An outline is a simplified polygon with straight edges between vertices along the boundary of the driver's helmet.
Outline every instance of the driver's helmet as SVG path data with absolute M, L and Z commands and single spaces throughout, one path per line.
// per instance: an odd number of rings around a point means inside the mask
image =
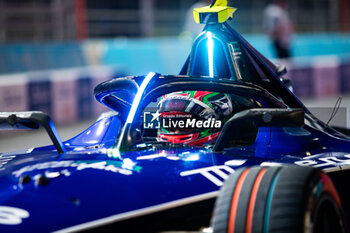
M 177 144 L 186 144 L 190 146 L 201 146 L 213 142 L 219 136 L 222 125 L 228 120 L 232 113 L 232 104 L 229 97 L 225 94 L 221 93 L 204 91 L 183 91 L 181 92 L 175 92 L 163 96 L 157 106 L 162 122 L 158 131 L 158 140 Z M 199 125 L 197 121 L 201 121 Z

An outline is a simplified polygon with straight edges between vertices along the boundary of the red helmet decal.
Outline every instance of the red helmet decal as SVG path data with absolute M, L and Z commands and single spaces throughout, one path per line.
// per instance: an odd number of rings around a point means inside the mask
M 213 92 L 203 91 L 196 91 L 194 94 L 193 98 L 197 99 L 201 101 L 203 100 L 203 97 L 207 95 L 212 93 Z
M 166 134 L 160 134 L 158 137 L 160 141 L 175 143 L 187 143 L 197 139 L 199 135 L 199 133 L 193 133 L 191 134 L 176 135 Z

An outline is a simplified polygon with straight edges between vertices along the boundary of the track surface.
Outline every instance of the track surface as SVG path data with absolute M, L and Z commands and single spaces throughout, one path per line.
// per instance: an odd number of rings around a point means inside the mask
M 53 145 L 49 137 L 44 129 L 40 128 L 39 130 L 14 131 L 0 131 L 0 152 L 8 152 L 18 150 L 48 145 Z M 95 119 L 91 120 L 87 120 L 71 125 L 57 126 L 57 130 L 60 136 L 63 141 L 67 140 L 77 135 L 94 123 Z

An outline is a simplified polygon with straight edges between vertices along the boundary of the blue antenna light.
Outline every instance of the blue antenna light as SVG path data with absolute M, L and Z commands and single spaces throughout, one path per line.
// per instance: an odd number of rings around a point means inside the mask
M 209 69 L 209 76 L 213 78 L 214 76 L 214 71 L 213 56 L 214 44 L 212 36 L 212 34 L 209 30 L 207 33 L 208 42 L 207 40 L 208 51 L 208 55 Z

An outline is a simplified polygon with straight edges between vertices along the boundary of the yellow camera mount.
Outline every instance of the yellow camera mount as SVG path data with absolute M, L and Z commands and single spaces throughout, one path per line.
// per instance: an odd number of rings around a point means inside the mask
M 237 9 L 233 7 L 228 6 L 228 1 L 226 0 L 214 0 L 212 4 L 209 6 L 204 7 L 200 8 L 194 8 L 193 12 L 194 18 L 196 23 L 201 24 L 214 24 L 223 23 L 229 19 L 233 17 L 233 14 Z

